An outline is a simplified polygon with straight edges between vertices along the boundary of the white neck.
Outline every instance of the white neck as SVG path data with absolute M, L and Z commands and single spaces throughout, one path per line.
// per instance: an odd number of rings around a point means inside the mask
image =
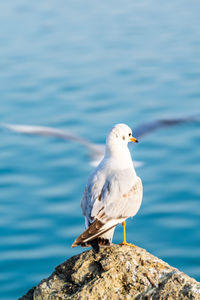
M 125 144 L 123 147 L 117 148 L 106 147 L 105 157 L 104 158 L 105 160 L 111 162 L 114 167 L 114 168 L 123 170 L 124 169 L 132 169 L 135 174 L 135 171 L 129 149 L 128 148 Z

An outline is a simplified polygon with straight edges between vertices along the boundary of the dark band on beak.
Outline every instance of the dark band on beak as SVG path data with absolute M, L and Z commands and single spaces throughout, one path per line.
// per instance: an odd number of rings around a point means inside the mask
M 136 138 L 132 137 L 131 136 L 130 141 L 137 143 L 139 142 Z

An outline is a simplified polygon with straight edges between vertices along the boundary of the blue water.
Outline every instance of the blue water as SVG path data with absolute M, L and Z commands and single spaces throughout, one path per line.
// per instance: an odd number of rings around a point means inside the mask
M 144 1 L 87 1 L 76 0 L 66 1 L 28 1 L 24 0 L 6 1 L 0 0 L 0 118 L 2 123 L 29 124 L 48 126 L 69 130 L 96 143 L 103 143 L 108 130 L 116 123 L 125 122 L 133 128 L 145 121 L 163 118 L 198 114 L 200 107 L 200 2 L 196 0 L 186 1 Z M 91 171 L 86 149 L 75 143 L 48 138 L 24 136 L 1 129 L 0 154 L 0 299 L 12 300 L 22 295 L 30 288 L 52 272 L 55 266 L 71 256 L 81 252 L 80 248 L 72 249 L 71 244 L 84 228 L 84 222 L 79 205 L 86 179 Z M 147 136 L 131 149 L 134 159 L 143 161 L 144 165 L 136 171 L 142 179 L 144 186 L 144 199 L 139 213 L 133 219 L 128 221 L 127 231 L 128 239 L 200 281 L 200 148 L 199 122 L 160 130 Z M 121 225 L 115 232 L 114 242 L 121 242 L 122 236 Z

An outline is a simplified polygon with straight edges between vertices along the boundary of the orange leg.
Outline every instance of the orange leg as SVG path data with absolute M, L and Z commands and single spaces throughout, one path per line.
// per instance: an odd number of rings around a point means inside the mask
M 130 243 L 127 243 L 126 240 L 126 229 L 125 231 L 126 225 L 126 221 L 124 221 L 122 222 L 123 230 L 123 242 L 118 245 L 127 245 L 132 247 L 136 247 L 136 246 Z

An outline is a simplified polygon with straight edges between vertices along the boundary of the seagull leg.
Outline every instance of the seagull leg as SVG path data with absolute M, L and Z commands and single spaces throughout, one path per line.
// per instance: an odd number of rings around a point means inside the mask
M 130 243 L 127 243 L 126 240 L 126 229 L 125 231 L 126 225 L 126 221 L 124 221 L 122 222 L 123 230 L 123 242 L 118 245 L 127 245 L 132 247 L 136 247 L 136 246 Z

